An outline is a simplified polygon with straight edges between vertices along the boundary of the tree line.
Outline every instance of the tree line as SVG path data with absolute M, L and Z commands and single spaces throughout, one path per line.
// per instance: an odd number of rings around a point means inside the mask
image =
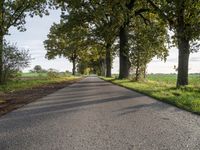
M 20 30 L 24 31 L 25 18 L 28 13 L 30 16 L 48 14 L 47 7 L 62 10 L 60 23 L 52 25 L 48 38 L 44 43 L 47 53 L 46 57 L 51 60 L 57 56 L 63 56 L 70 60 L 73 64 L 73 73 L 74 75 L 77 67 L 79 72 L 84 73 L 88 71 L 92 71 L 101 75 L 111 76 L 111 69 L 113 60 L 117 54 L 120 60 L 119 69 L 119 79 L 128 78 L 132 69 L 135 73 L 135 79 L 139 80 L 146 75 L 147 64 L 151 61 L 153 57 L 157 57 L 162 60 L 166 60 L 168 55 L 168 50 L 170 46 L 177 46 L 179 55 L 178 58 L 178 64 L 177 87 L 188 85 L 188 73 L 189 57 L 190 53 L 198 50 L 198 42 L 200 35 L 200 9 L 199 0 L 195 1 L 191 0 L 126 0 L 122 1 L 118 0 L 113 1 L 109 0 L 58 0 L 44 1 L 30 0 L 26 3 L 21 0 L 2 0 L 0 8 L 1 23 L 0 30 L 0 78 L 3 71 L 2 63 L 3 39 L 8 32 L 9 27 L 15 26 Z M 174 35 L 169 35 L 169 30 L 173 31 Z

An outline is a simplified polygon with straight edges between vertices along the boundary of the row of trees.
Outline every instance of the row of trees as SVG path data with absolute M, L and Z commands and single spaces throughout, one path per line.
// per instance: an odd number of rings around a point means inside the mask
M 119 79 L 128 78 L 130 72 L 130 68 L 134 67 L 137 81 L 145 74 L 147 64 L 156 56 L 164 60 L 166 60 L 168 53 L 167 45 L 172 46 L 177 46 L 179 53 L 177 87 L 187 85 L 188 83 L 188 72 L 189 56 L 192 51 L 197 50 L 198 46 L 197 41 L 200 36 L 200 20 L 199 16 L 200 12 L 199 0 L 156 0 L 126 0 L 122 1 L 118 0 L 114 1 L 106 0 L 99 1 L 93 0 L 88 1 L 84 0 L 75 1 L 71 0 L 66 1 L 58 0 L 53 2 L 57 7 L 62 9 L 61 22 L 53 25 L 46 41 L 44 42 L 45 46 L 48 51 L 47 56 L 49 58 L 56 55 L 63 55 L 67 57 L 75 63 L 79 61 L 80 63 L 85 62 L 85 59 L 91 59 L 90 53 L 94 50 L 98 50 L 98 62 L 105 59 L 106 67 L 106 75 L 107 77 L 111 76 L 111 71 L 112 61 L 115 55 L 119 53 L 120 62 L 119 75 Z M 173 31 L 174 35 L 168 35 L 168 30 Z M 98 63 L 97 66 L 103 65 L 102 63 Z
M 111 5 L 111 4 L 106 1 L 101 3 L 93 1 L 88 2 L 80 1 L 80 3 L 76 2 L 61 3 L 55 3 L 63 9 L 60 23 L 52 26 L 49 33 L 48 38 L 44 43 L 47 50 L 47 57 L 51 59 L 58 55 L 62 55 L 69 59 L 69 60 L 73 62 L 74 69 L 75 71 L 76 62 L 80 63 L 87 62 L 85 70 L 89 66 L 93 68 L 97 72 L 102 75 L 104 74 L 104 70 L 106 70 L 106 76 L 111 77 L 112 60 L 118 52 L 120 56 L 120 78 L 127 78 L 129 75 L 129 69 L 135 62 L 134 57 L 135 59 L 136 54 L 134 49 L 138 49 L 137 46 L 145 50 L 151 48 L 153 52 L 148 51 L 149 54 L 145 61 L 141 62 L 146 64 L 141 64 L 144 66 L 156 55 L 162 58 L 166 57 L 167 51 L 163 46 L 166 36 L 162 33 L 166 33 L 166 30 L 163 25 L 159 22 L 154 21 L 155 15 L 150 17 L 148 21 L 144 18 L 137 17 L 136 19 L 131 19 L 130 23 L 131 27 L 130 34 L 121 32 L 121 27 L 124 21 L 123 15 L 124 11 L 123 9 L 119 11 L 119 7 L 111 9 L 112 5 L 115 6 L 115 3 Z M 136 35 L 136 26 L 138 31 L 147 33 L 146 37 L 142 38 L 140 34 Z M 151 42 L 148 42 L 148 37 L 150 38 L 154 37 Z M 144 42 L 148 43 L 145 46 L 140 44 Z M 127 39 L 138 39 L 132 41 Z M 139 11 L 134 15 L 139 15 Z M 141 50 L 137 52 L 145 53 Z M 157 30 L 161 35 L 157 34 Z M 77 66 L 85 66 L 80 64 Z M 154 31 L 150 29 L 153 27 Z M 117 12 L 121 12 L 118 15 Z M 159 36 L 157 38 L 155 34 Z M 130 58 L 132 60 L 130 63 Z M 138 72 L 138 77 L 140 74 Z M 142 25 L 142 27 L 138 26 Z M 104 68 L 106 65 L 106 69 Z
M 111 76 L 111 71 L 113 58 L 118 54 L 120 59 L 119 79 L 126 78 L 129 76 L 131 66 L 135 68 L 136 76 L 137 81 L 145 73 L 146 67 L 152 58 L 156 56 L 165 60 L 168 54 L 167 43 L 173 46 L 177 46 L 179 51 L 177 87 L 187 85 L 188 83 L 188 70 L 189 56 L 191 52 L 195 51 L 198 46 L 197 41 L 200 36 L 200 20 L 199 16 L 200 8 L 199 4 L 200 0 L 193 1 L 193 0 L 123 0 L 125 1 L 117 0 L 113 1 L 109 0 L 103 0 L 99 1 L 93 0 L 45 0 L 0 0 L 0 81 L 2 80 L 3 64 L 3 42 L 4 36 L 8 34 L 9 28 L 13 26 L 17 27 L 20 31 L 24 31 L 25 17 L 29 14 L 30 16 L 48 14 L 47 7 L 61 8 L 62 12 L 61 16 L 61 20 L 59 24 L 54 24 L 51 29 L 47 39 L 44 43 L 47 50 L 47 58 L 52 59 L 57 55 L 67 57 L 73 64 L 73 73 L 75 73 L 76 64 L 78 64 L 78 69 L 83 71 L 89 68 L 102 75 L 106 69 L 106 76 Z M 168 34 L 168 30 L 172 30 L 174 34 L 170 39 Z

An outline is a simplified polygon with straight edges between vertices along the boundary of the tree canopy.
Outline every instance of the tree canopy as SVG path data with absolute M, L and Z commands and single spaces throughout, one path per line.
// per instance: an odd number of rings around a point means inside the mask
M 189 60 L 190 51 L 196 49 L 195 46 L 199 47 L 195 40 L 199 40 L 200 34 L 200 20 L 199 16 L 200 8 L 200 1 L 198 0 L 194 1 L 190 0 L 176 0 L 172 1 L 164 0 L 160 0 L 155 2 L 151 0 L 147 0 L 153 9 L 153 12 L 158 14 L 162 20 L 163 20 L 167 23 L 169 27 L 174 33 L 174 41 L 173 41 L 178 48 L 179 52 L 178 69 L 177 87 L 181 86 L 188 85 L 188 74 Z
M 41 18 L 43 14 L 44 14 L 48 15 L 47 6 L 48 3 L 49 5 L 51 1 L 41 0 L 1 0 L 0 3 L 0 82 L 3 82 L 3 58 L 4 36 L 10 33 L 9 32 L 10 27 L 15 27 L 20 31 L 25 31 L 26 16 L 28 15 L 32 17 L 35 15 L 39 15 Z
M 173 45 L 177 47 L 179 52 L 177 87 L 187 85 L 188 83 L 188 69 L 190 53 L 197 51 L 199 46 L 198 42 L 200 35 L 200 22 L 199 15 L 200 9 L 199 0 L 195 1 L 189 0 L 176 0 L 172 1 L 166 0 L 160 0 L 156 1 L 150 0 L 129 0 L 119 1 L 103 0 L 99 1 L 93 0 L 88 1 L 86 0 L 52 0 L 48 1 L 44 0 L 30 0 L 25 2 L 24 0 L 2 0 L 0 4 L 0 44 L 2 49 L 4 35 L 8 34 L 9 28 L 12 26 L 17 27 L 18 30 L 25 31 L 25 19 L 27 15 L 33 16 L 36 15 L 42 16 L 44 14 L 48 15 L 47 6 L 51 8 L 61 8 L 61 16 L 60 23 L 53 24 L 47 37 L 44 44 L 47 51 L 46 58 L 53 59 L 57 56 L 62 56 L 67 58 L 73 65 L 73 75 L 77 70 L 82 73 L 90 71 L 109 77 L 112 75 L 112 63 L 117 53 L 120 61 L 119 66 L 119 79 L 128 78 L 130 74 L 130 68 L 134 68 L 136 80 L 139 80 L 142 74 L 145 76 L 148 63 L 155 57 L 166 60 L 168 55 L 167 43 L 172 40 Z M 2 71 L 2 54 L 0 52 L 0 74 Z M 172 30 L 174 33 L 171 40 L 167 30 Z

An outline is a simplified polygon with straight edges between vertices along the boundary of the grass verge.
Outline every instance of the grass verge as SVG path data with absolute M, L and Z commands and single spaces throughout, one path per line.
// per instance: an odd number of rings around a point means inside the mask
M 64 77 L 60 77 L 52 78 L 44 77 L 30 78 L 25 80 L 23 79 L 13 80 L 6 83 L 7 84 L 0 85 L 0 92 L 5 93 L 13 92 L 23 90 L 29 89 L 41 86 L 46 86 L 44 85 L 59 83 L 67 81 L 71 81 L 81 78 L 79 77 L 72 77 L 74 76 L 68 77 L 66 77 L 62 76 Z
M 150 80 L 143 82 L 135 82 L 128 80 L 120 80 L 113 78 L 106 78 L 102 77 L 102 79 L 113 83 L 120 86 L 139 92 L 154 98 L 161 101 L 171 104 L 188 111 L 195 113 L 200 114 L 200 87 L 198 86 L 191 85 L 177 89 L 174 86 L 174 84 L 167 84 L 164 82 L 159 82 L 151 80 Z

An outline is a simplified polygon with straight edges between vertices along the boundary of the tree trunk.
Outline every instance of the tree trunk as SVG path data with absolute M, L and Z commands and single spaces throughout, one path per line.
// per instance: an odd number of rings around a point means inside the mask
M 178 87 L 188 85 L 188 70 L 189 64 L 190 46 L 189 41 L 190 33 L 186 33 L 186 27 L 184 20 L 185 20 L 184 15 L 184 1 L 179 1 L 178 18 L 177 34 L 178 48 L 179 52 L 178 69 L 177 86 Z
M 3 77 L 3 52 L 4 44 L 3 46 L 4 42 L 3 44 L 4 36 L 5 35 L 4 32 L 5 32 L 4 29 L 4 18 L 5 20 L 4 15 L 5 15 L 4 6 L 5 0 L 1 0 L 0 5 L 0 12 L 1 16 L 0 17 L 0 83 L 3 83 L 4 82 Z
M 147 64 L 145 64 L 143 72 L 143 76 L 145 80 L 146 78 L 147 68 Z
M 0 32 L 0 83 L 3 83 L 4 82 L 3 77 L 3 34 L 2 36 Z
M 100 62 L 100 76 L 105 76 L 105 59 L 100 58 L 99 62 L 100 60 L 99 64 Z
M 136 66 L 136 74 L 135 81 L 139 81 L 140 77 L 139 68 L 139 66 Z
M 112 66 L 111 63 L 112 65 L 111 58 L 111 44 L 107 44 L 106 47 L 106 77 L 111 77 L 111 70 Z
M 190 49 L 189 40 L 188 40 L 185 38 L 178 38 L 178 46 L 179 52 L 178 69 L 177 86 L 178 87 L 188 85 L 188 73 L 189 61 Z
M 73 66 L 72 71 L 72 75 L 75 75 L 76 73 L 76 59 L 74 59 L 72 60 Z
M 5 69 L 5 67 L 3 72 L 2 79 L 3 83 L 4 82 L 8 80 L 8 76 L 9 74 L 8 69 Z
M 138 55 L 136 67 L 136 73 L 135 77 L 136 75 L 135 80 L 138 81 L 140 80 L 140 67 L 141 67 L 139 62 L 140 58 L 139 60 L 139 55 Z
M 130 67 L 129 54 L 128 38 L 128 25 L 126 25 L 120 28 L 120 53 L 119 51 L 120 59 L 120 64 L 119 79 L 128 78 L 129 74 Z
M 119 54 L 120 58 L 120 66 L 119 75 L 119 79 L 127 78 L 129 77 L 129 73 L 131 65 L 129 58 L 129 50 L 128 39 L 129 27 L 130 19 L 130 15 L 128 12 L 126 15 L 126 21 L 125 21 L 123 26 L 121 26 L 119 35 L 120 39 L 120 50 Z M 132 10 L 135 5 L 136 1 L 137 0 L 132 0 L 127 4 L 126 5 L 127 9 L 130 11 Z

